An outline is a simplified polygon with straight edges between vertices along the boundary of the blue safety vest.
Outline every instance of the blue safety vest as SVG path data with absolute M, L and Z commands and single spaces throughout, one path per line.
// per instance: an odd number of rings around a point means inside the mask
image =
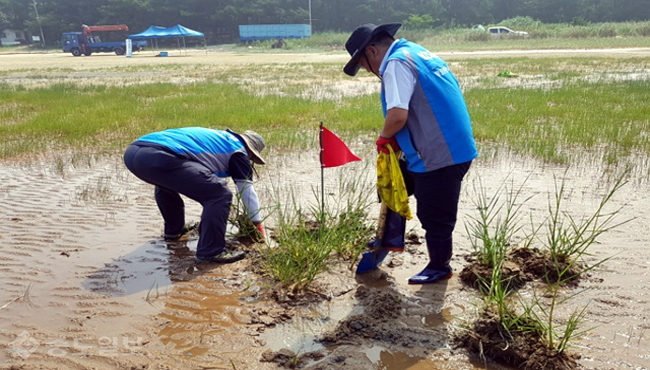
M 202 164 L 219 177 L 229 177 L 229 162 L 232 155 L 238 152 L 246 153 L 245 147 L 236 136 L 226 131 L 209 129 L 200 127 L 188 127 L 184 128 L 172 129 L 148 134 L 141 137 L 134 144 L 142 143 L 146 145 L 148 143 L 163 147 L 168 149 L 172 152 Z
M 393 46 L 388 57 L 388 61 L 396 60 L 407 65 L 413 73 L 416 79 L 413 95 L 409 103 L 407 123 L 395 136 L 405 156 L 408 168 L 412 172 L 427 172 L 448 166 L 470 161 L 478 156 L 474 139 L 469 114 L 459 84 L 444 61 L 421 46 L 401 38 Z M 387 114 L 385 92 L 382 84 L 381 97 L 384 116 Z

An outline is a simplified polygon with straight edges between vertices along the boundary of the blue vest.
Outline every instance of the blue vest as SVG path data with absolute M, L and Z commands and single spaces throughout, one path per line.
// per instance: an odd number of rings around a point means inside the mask
M 478 156 L 474 139 L 469 114 L 459 84 L 443 60 L 421 46 L 401 38 L 395 43 L 388 56 L 388 60 L 403 63 L 413 72 L 416 82 L 413 95 L 409 103 L 409 110 L 406 125 L 395 136 L 405 156 L 408 168 L 412 172 L 422 173 L 470 161 Z M 384 117 L 387 113 L 384 86 L 382 82 L 381 97 Z
M 172 129 L 148 134 L 139 138 L 136 142 L 153 144 L 163 146 L 175 153 L 202 164 L 219 177 L 229 177 L 229 160 L 234 153 L 241 152 L 246 153 L 244 145 L 233 135 L 225 131 L 209 129 L 200 127 L 185 127 L 187 128 Z

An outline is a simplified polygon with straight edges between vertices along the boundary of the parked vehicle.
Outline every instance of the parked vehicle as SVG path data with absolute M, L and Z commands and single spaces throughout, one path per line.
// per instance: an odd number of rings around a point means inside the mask
M 123 38 L 118 41 L 102 41 L 98 32 L 129 31 L 128 26 L 124 25 L 88 26 L 82 24 L 82 32 L 68 32 L 62 34 L 62 46 L 64 52 L 70 53 L 74 56 L 84 55 L 89 56 L 93 53 L 102 52 L 113 52 L 118 55 L 124 55 L 126 51 L 126 42 Z M 132 43 L 132 51 L 138 51 L 143 50 L 147 45 L 147 41 L 134 41 Z
M 514 31 L 510 29 L 507 27 L 502 26 L 498 26 L 496 27 L 490 27 L 489 26 L 488 31 L 491 35 L 499 37 L 508 36 L 518 36 L 523 37 L 528 36 L 528 32 L 522 31 Z

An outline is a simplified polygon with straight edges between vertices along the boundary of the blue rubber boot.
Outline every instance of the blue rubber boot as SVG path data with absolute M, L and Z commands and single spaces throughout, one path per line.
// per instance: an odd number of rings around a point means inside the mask
M 408 281 L 409 284 L 427 284 L 434 283 L 440 280 L 449 279 L 452 275 L 452 269 L 449 263 L 452 256 L 452 238 L 445 240 L 431 241 L 427 240 L 427 247 L 430 259 L 429 264 L 419 273 L 411 277 Z

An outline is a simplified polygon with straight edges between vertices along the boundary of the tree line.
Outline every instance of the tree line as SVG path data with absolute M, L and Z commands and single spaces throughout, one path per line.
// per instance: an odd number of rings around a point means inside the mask
M 81 31 L 81 25 L 127 24 L 133 33 L 141 32 L 151 25 L 168 26 L 180 24 L 204 33 L 209 44 L 238 41 L 238 26 L 250 24 L 273 24 L 312 23 L 313 32 L 335 31 L 350 32 L 362 23 L 404 22 L 406 27 L 435 28 L 467 27 L 476 24 L 495 24 L 505 19 L 524 16 L 546 23 L 566 23 L 578 20 L 582 22 L 613 22 L 650 20 L 650 0 L 355 0 L 109 0 L 0 0 L 0 31 L 9 28 L 27 31 L 33 35 L 43 34 L 48 45 L 57 45 L 62 32 Z

